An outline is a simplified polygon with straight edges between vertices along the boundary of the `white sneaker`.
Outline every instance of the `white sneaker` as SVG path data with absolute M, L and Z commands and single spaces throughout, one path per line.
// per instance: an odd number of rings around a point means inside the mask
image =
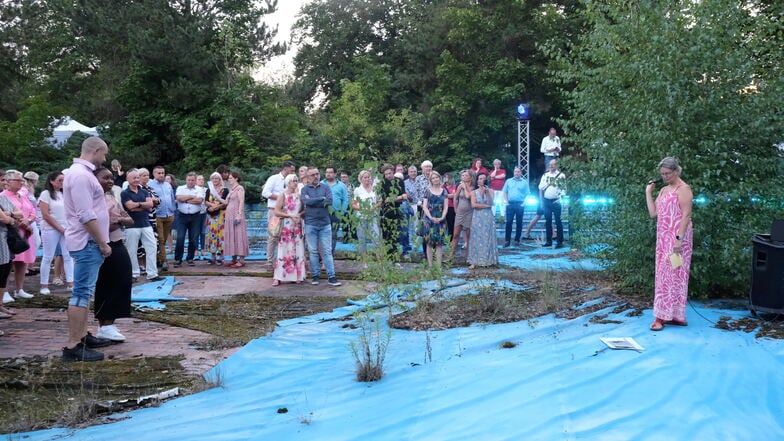
M 16 291 L 15 296 L 16 298 L 29 299 L 34 297 L 33 295 L 26 292 L 22 289 L 20 289 Z
M 15 300 L 6 290 L 3 295 L 3 303 L 11 303 L 15 301 Z
M 126 340 L 126 337 L 120 333 L 115 325 L 109 325 L 105 326 L 101 326 L 98 331 L 96 337 L 108 339 L 112 341 L 118 342 L 122 342 Z
M 50 289 L 48 288 L 42 288 L 39 290 L 39 294 L 42 295 L 50 295 L 51 293 Z

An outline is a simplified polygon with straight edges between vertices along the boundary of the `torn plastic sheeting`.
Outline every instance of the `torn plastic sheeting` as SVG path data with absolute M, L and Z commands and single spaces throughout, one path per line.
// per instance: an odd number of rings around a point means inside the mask
M 191 439 L 208 440 L 249 439 L 297 440 L 533 439 L 556 440 L 589 439 L 658 441 L 665 426 L 668 440 L 723 439 L 741 440 L 784 439 L 781 417 L 784 412 L 784 344 L 779 340 L 755 339 L 753 334 L 720 330 L 711 325 L 721 316 L 747 317 L 747 311 L 709 309 L 698 305 L 688 327 L 667 327 L 661 332 L 648 331 L 652 311 L 635 318 L 619 312 L 608 317 L 622 323 L 590 324 L 590 318 L 609 309 L 570 320 L 545 316 L 526 321 L 424 332 L 393 330 L 385 364 L 385 376 L 376 383 L 355 382 L 355 362 L 347 346 L 358 339 L 361 330 L 346 328 L 338 321 L 312 322 L 277 328 L 269 335 L 252 341 L 210 372 L 219 373 L 224 386 L 166 402 L 159 407 L 129 412 L 123 421 L 76 430 L 58 429 L 15 435 L 31 441 L 50 439 L 105 440 L 122 433 L 124 437 L 141 440 Z M 604 345 L 599 338 L 614 335 L 630 336 L 646 348 L 645 352 L 617 351 L 594 356 Z M 504 340 L 519 343 L 514 349 L 500 349 Z M 426 342 L 433 358 L 425 364 Z M 282 406 L 289 410 L 284 414 L 276 413 Z M 708 364 L 712 375 L 704 374 Z
M 175 276 L 167 276 L 161 281 L 144 283 L 133 288 L 131 298 L 132 303 L 156 302 L 174 301 L 187 300 L 187 298 L 181 297 L 175 297 L 171 296 L 174 286 L 181 284 L 181 282 L 175 280 Z

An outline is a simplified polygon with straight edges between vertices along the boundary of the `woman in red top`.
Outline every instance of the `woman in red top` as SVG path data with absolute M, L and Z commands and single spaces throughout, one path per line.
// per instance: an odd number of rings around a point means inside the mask
M 499 159 L 494 159 L 493 164 L 493 170 L 489 172 L 490 188 L 495 192 L 500 192 L 503 188 L 506 178 L 506 174 L 505 170 L 501 167 L 502 163 Z
M 480 173 L 484 173 L 488 175 L 489 175 L 489 171 L 485 168 L 482 165 L 482 161 L 483 162 L 481 158 L 475 158 L 472 163 L 472 165 L 470 169 L 472 171 L 477 175 Z

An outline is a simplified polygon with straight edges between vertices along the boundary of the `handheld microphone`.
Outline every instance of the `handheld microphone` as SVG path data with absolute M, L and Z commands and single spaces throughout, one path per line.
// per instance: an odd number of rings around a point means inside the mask
M 653 184 L 657 185 L 663 183 L 663 179 L 661 178 L 657 178 L 659 179 L 651 180 L 648 183 L 648 185 Z

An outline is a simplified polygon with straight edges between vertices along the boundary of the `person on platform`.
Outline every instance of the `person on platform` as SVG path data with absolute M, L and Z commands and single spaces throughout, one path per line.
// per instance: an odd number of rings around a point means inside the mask
M 561 141 L 557 134 L 556 128 L 550 128 L 549 133 L 542 141 L 540 150 L 542 154 L 544 154 L 545 159 L 544 164 L 545 171 L 549 170 L 549 163 L 552 161 L 557 160 L 560 155 L 561 149 Z

